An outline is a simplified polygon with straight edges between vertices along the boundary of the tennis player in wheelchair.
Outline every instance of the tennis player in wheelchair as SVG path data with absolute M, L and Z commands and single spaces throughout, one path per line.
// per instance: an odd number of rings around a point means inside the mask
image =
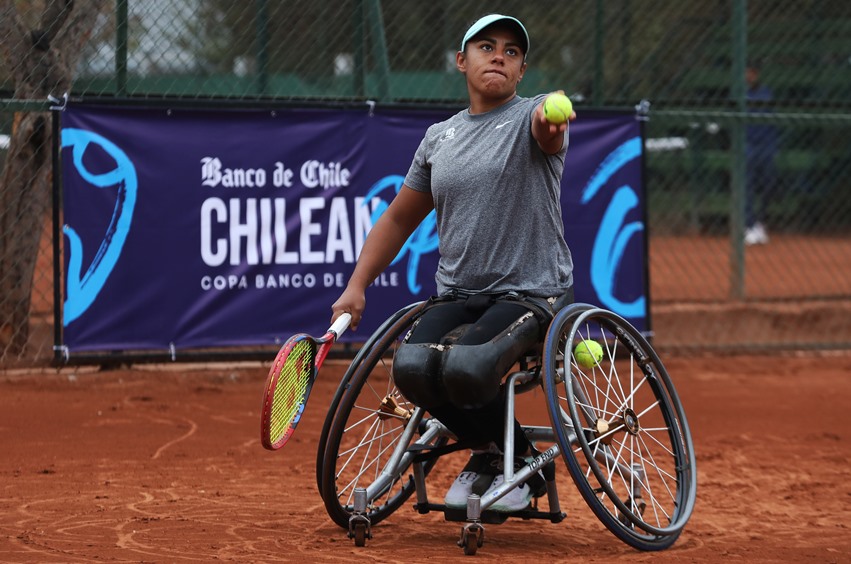
M 432 210 L 436 210 L 440 258 L 436 275 L 437 291 L 395 356 L 393 367 L 395 383 L 409 400 L 429 411 L 459 439 L 473 446 L 470 459 L 445 496 L 447 508 L 463 509 L 471 492 L 483 496 L 501 483 L 505 425 L 505 398 L 501 379 L 522 355 L 541 343 L 552 313 L 573 301 L 572 257 L 564 238 L 560 197 L 561 181 L 568 144 L 568 123 L 552 124 L 543 116 L 542 103 L 547 93 L 524 99 L 516 90 L 526 71 L 531 42 L 523 23 L 512 17 L 492 13 L 476 21 L 463 36 L 455 64 L 466 80 L 470 106 L 428 129 L 416 152 L 402 188 L 368 235 L 349 283 L 332 308 L 332 321 L 345 312 L 352 314 L 352 329 L 356 329 L 366 305 L 365 290 L 394 259 L 412 232 Z M 513 512 L 525 509 L 534 495 L 543 495 L 543 483 L 533 479 L 514 489 L 489 508 L 496 512 Z M 515 420 L 513 453 L 519 461 L 535 451 Z

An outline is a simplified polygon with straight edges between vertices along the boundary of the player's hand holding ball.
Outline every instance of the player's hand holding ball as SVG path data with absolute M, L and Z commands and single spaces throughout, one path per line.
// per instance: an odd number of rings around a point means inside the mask
M 547 95 L 544 101 L 542 110 L 545 118 L 549 123 L 558 125 L 566 122 L 574 116 L 572 104 L 569 98 L 560 91 Z
M 536 116 L 533 130 L 537 130 L 536 139 L 541 143 L 545 143 L 542 147 L 548 143 L 547 139 L 553 140 L 556 145 L 555 140 L 564 136 L 568 128 L 568 122 L 577 118 L 570 100 L 562 90 L 550 93 L 546 96 L 536 111 Z M 562 147 L 559 141 L 557 149 Z

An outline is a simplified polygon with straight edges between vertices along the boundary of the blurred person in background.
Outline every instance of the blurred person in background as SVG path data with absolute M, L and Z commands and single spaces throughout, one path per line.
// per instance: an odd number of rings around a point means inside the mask
M 768 244 L 769 238 L 765 223 L 765 213 L 768 197 L 774 190 L 777 178 L 774 160 L 777 151 L 778 139 L 776 127 L 768 123 L 755 122 L 748 125 L 746 129 L 746 161 L 747 165 L 745 199 L 745 230 L 744 241 L 746 245 Z M 747 99 L 750 113 L 771 113 L 767 105 L 773 100 L 773 91 L 761 81 L 759 64 L 751 61 L 746 68 Z

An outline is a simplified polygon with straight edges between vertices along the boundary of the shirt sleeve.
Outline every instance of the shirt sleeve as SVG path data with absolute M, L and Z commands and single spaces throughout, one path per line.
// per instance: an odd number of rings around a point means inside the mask
M 428 137 L 428 132 L 421 142 L 414 156 L 404 182 L 409 187 L 414 190 L 427 193 L 431 193 L 431 169 L 428 160 L 428 145 L 427 141 Z

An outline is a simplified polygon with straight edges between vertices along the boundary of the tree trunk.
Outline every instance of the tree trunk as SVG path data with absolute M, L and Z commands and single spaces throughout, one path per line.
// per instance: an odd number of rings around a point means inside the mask
M 15 115 L 9 149 L 0 183 L 0 359 L 7 354 L 22 355 L 29 338 L 29 315 L 34 272 L 42 228 L 50 206 L 51 154 L 50 114 L 46 112 L 22 112 Z M 16 0 L 0 0 L 0 51 L 11 69 L 15 87 L 15 98 L 45 102 L 49 94 L 58 97 L 70 92 L 73 71 L 83 48 L 105 4 L 105 0 L 46 0 L 38 29 L 28 30 L 16 8 Z

